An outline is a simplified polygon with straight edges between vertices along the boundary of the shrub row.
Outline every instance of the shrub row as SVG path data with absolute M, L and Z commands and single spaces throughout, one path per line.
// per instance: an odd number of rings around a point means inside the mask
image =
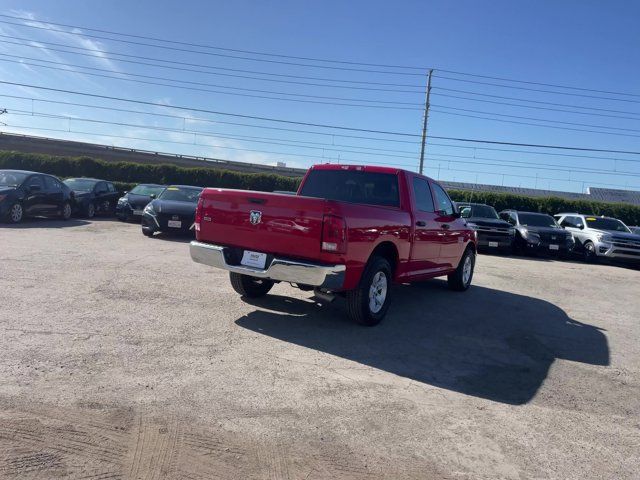
M 47 155 L 5 151 L 0 153 L 0 169 L 22 169 L 52 174 L 64 178 L 82 176 L 106 179 L 124 186 L 138 183 L 183 184 L 188 185 L 244 189 L 264 191 L 283 190 L 296 190 L 300 179 L 271 174 L 247 173 L 211 168 L 189 168 L 166 164 L 148 164 L 125 162 L 108 162 L 87 157 L 58 157 Z
M 493 206 L 498 212 L 505 209 L 512 209 L 545 213 L 552 215 L 562 212 L 574 212 L 586 214 L 603 215 L 618 218 L 628 225 L 640 225 L 640 207 L 621 203 L 609 203 L 584 200 L 573 200 L 556 197 L 537 197 L 489 192 L 479 192 L 455 190 L 447 190 L 453 201 L 483 203 Z
M 47 155 L 0 151 L 0 169 L 7 168 L 30 170 L 53 174 L 62 177 L 84 176 L 102 178 L 112 181 L 122 190 L 129 190 L 137 183 L 185 184 L 203 186 L 247 189 L 261 191 L 286 190 L 292 191 L 297 189 L 300 179 L 271 174 L 246 173 L 209 168 L 188 168 L 167 164 L 146 164 L 126 162 L 107 162 L 87 157 L 58 157 Z M 640 207 L 619 203 L 608 203 L 583 200 L 572 200 L 555 197 L 535 197 L 501 193 L 448 190 L 454 201 L 464 201 L 490 204 L 499 211 L 508 208 L 552 214 L 567 211 L 598 215 L 606 215 L 620 219 L 629 225 L 640 225 Z

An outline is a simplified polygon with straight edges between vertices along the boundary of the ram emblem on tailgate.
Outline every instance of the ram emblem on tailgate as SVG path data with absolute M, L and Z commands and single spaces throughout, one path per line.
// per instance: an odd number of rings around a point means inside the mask
M 260 211 L 253 210 L 251 211 L 250 212 L 250 223 L 254 225 L 261 223 L 262 212 Z

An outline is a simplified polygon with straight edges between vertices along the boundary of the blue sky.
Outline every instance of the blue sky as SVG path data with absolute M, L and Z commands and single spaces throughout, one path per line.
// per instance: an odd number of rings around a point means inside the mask
M 23 21 L 0 16 L 0 80 L 139 100 L 160 104 L 375 130 L 420 134 L 426 69 L 435 67 L 428 134 L 436 136 L 640 151 L 640 31 L 637 27 L 640 6 L 637 2 L 557 1 L 520 2 L 506 1 L 307 2 L 209 1 L 135 1 L 92 2 L 69 0 L 56 2 L 4 0 L 0 13 L 30 19 Z M 327 161 L 397 165 L 414 171 L 418 166 L 419 139 L 290 125 L 162 108 L 0 84 L 0 107 L 6 108 L 3 131 L 88 141 L 142 149 L 269 164 L 281 161 L 298 168 Z M 431 139 L 428 143 L 425 173 L 440 179 L 579 191 L 590 185 L 640 189 L 640 155 L 568 152 L 495 146 Z M 183 51 L 115 41 L 121 39 L 143 43 L 161 43 L 54 25 L 50 22 L 248 51 L 366 63 L 412 66 L 418 69 L 383 68 L 280 58 L 163 43 Z M 444 70 L 626 94 L 618 95 L 461 75 Z M 106 107 L 101 109 L 49 102 L 71 102 Z M 131 83 L 132 73 L 142 80 L 166 85 Z M 148 114 L 112 111 L 106 108 L 144 111 Z M 267 62 L 261 60 L 311 64 L 306 66 Z M 357 103 L 356 107 L 316 102 Z M 582 157 L 546 155 L 542 153 L 576 154 Z M 348 138 L 339 134 L 372 138 Z M 272 127 L 303 131 L 276 130 Z

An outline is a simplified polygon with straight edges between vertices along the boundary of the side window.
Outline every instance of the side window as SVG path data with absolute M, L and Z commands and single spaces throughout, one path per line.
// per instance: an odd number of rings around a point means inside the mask
M 99 194 L 102 194 L 107 192 L 107 186 L 105 182 L 98 182 L 95 188 L 95 192 Z
M 568 216 L 567 215 L 560 223 L 560 225 L 563 227 L 570 227 L 572 228 L 576 226 L 574 222 L 574 217 Z M 556 220 L 558 220 L 557 217 Z
M 507 212 L 501 212 L 499 215 L 502 220 L 507 221 L 509 222 L 510 220 L 509 213 Z
M 43 190 L 44 188 L 44 184 L 41 176 L 35 175 L 31 177 L 30 177 L 28 181 L 28 186 L 31 187 L 35 187 L 36 189 Z
M 584 222 L 582 218 L 580 217 L 573 217 L 573 222 L 575 227 L 578 228 L 583 228 L 584 226 Z
M 438 211 L 442 211 L 446 215 L 452 215 L 455 210 L 451 201 L 445 191 L 438 184 L 434 183 L 432 185 L 435 193 L 436 203 L 436 207 Z
M 515 213 L 511 212 L 509 214 L 509 223 L 510 223 L 515 226 L 518 225 L 518 221 L 517 216 Z
M 46 188 L 47 191 L 52 192 L 58 192 L 61 190 L 61 186 L 59 182 L 54 178 L 49 176 L 44 176 L 44 181 Z
M 115 186 L 111 183 L 107 183 L 107 188 L 109 192 L 116 192 Z
M 433 198 L 431 192 L 429 185 L 427 180 L 416 177 L 414 177 L 413 180 L 414 198 L 415 196 L 416 206 L 417 210 L 424 212 L 434 212 Z
M 469 218 L 471 215 L 471 207 L 469 206 L 464 206 L 460 207 L 459 211 L 462 218 Z

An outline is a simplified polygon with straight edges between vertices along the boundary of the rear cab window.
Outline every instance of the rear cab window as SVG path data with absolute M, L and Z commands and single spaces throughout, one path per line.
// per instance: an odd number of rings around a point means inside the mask
M 345 170 L 331 169 L 323 170 L 319 169 L 310 171 L 300 191 L 300 195 L 310 197 L 326 199 L 352 203 L 392 207 L 400 207 L 399 187 L 397 174 L 363 171 L 365 170 Z

